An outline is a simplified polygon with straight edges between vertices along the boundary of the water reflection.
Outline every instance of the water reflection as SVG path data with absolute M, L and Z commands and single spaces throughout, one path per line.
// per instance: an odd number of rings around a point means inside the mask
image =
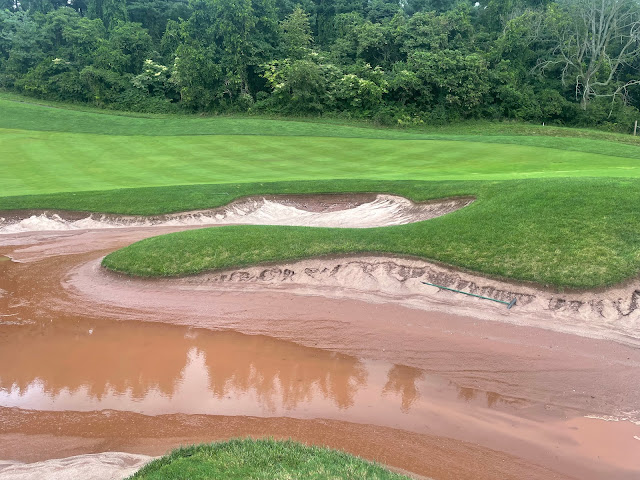
M 173 408 L 179 410 L 205 410 L 231 399 L 242 401 L 249 399 L 264 412 L 275 413 L 294 409 L 317 400 L 327 401 L 339 408 L 348 408 L 354 404 L 354 394 L 367 383 L 367 369 L 359 359 L 259 336 L 250 336 L 229 332 L 212 332 L 183 329 L 160 325 L 142 327 L 125 324 L 103 327 L 59 329 L 43 322 L 30 329 L 23 328 L 13 334 L 11 342 L 2 341 L 0 352 L 0 402 L 4 405 L 13 404 L 30 408 L 73 409 L 117 408 L 117 401 L 127 408 L 155 413 Z
M 476 398 L 477 392 L 478 391 L 472 388 L 458 386 L 458 398 L 468 402 Z
M 415 368 L 378 361 L 365 360 L 261 336 L 250 336 L 232 332 L 216 332 L 173 325 L 60 316 L 46 304 L 56 301 L 55 297 L 42 299 L 42 293 L 59 287 L 58 280 L 44 276 L 34 283 L 33 276 L 24 276 L 24 265 L 3 260 L 0 264 L 0 406 L 57 411 L 91 411 L 107 409 L 137 412 L 152 415 L 170 413 L 272 416 L 290 416 L 302 418 L 338 418 L 363 421 L 373 418 L 384 418 L 388 425 L 430 425 L 439 420 L 451 404 L 493 407 L 504 402 L 500 395 L 460 388 L 455 384 Z
M 162 324 L 76 319 L 41 319 L 32 324 L 0 325 L 0 406 L 57 411 L 91 411 L 108 409 L 137 412 L 152 415 L 170 413 L 271 416 L 291 416 L 303 418 L 340 418 L 356 420 L 369 416 L 384 417 L 393 425 L 410 424 L 417 419 L 425 425 L 449 402 L 470 401 L 478 394 L 474 389 L 463 388 L 415 368 L 378 361 L 370 361 L 261 336 L 252 336 L 231 332 L 216 332 Z M 489 407 L 502 400 L 495 394 L 486 394 Z
M 480 391 L 476 389 L 468 387 L 463 387 L 452 383 L 456 389 L 458 398 L 467 402 L 472 402 L 479 399 L 479 404 L 484 396 L 487 408 L 492 408 L 498 406 L 499 404 L 506 405 L 520 405 L 524 403 L 522 399 L 506 397 L 495 392 L 485 391 Z
M 420 393 L 415 382 L 424 378 L 424 372 L 419 369 L 402 365 L 393 365 L 387 375 L 388 379 L 383 389 L 383 393 L 393 392 L 400 396 L 401 400 L 401 411 L 408 412 L 410 407 L 416 400 L 420 398 Z

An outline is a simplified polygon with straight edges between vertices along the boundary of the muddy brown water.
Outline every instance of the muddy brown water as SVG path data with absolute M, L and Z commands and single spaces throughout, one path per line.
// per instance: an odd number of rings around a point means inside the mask
M 289 438 L 340 448 L 415 474 L 439 479 L 490 478 L 636 479 L 640 473 L 640 381 L 640 354 L 637 349 L 611 342 L 403 307 L 280 292 L 170 289 L 164 282 L 133 282 L 92 268 L 106 252 L 170 228 L 109 231 L 19 234 L 0 236 L 0 312 L 0 459 L 30 461 L 104 451 L 120 451 L 158 455 L 179 445 L 242 436 Z M 114 293 L 107 302 L 103 289 Z

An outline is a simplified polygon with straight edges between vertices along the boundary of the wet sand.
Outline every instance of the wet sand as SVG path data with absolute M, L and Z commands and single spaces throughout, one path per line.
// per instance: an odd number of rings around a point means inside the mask
M 129 454 L 122 452 L 102 452 L 93 454 L 84 454 L 57 459 L 51 459 L 27 464 L 18 462 L 6 462 L 0 461 L 0 476 L 5 480 L 27 480 L 45 478 L 49 480 L 120 480 L 133 474 L 154 458 L 136 454 Z
M 281 285 L 268 288 L 236 282 L 169 281 L 137 281 L 103 272 L 96 266 L 104 253 L 171 228 L 6 235 L 0 238 L 0 252 L 22 262 L 0 261 L 0 459 L 30 461 L 113 450 L 157 456 L 180 444 L 244 436 L 273 436 L 332 446 L 423 476 L 438 478 L 636 478 L 640 474 L 639 403 L 640 351 L 629 344 L 486 319 L 503 311 L 484 304 L 480 316 L 460 315 L 450 297 L 428 309 L 411 308 L 389 297 L 387 302 L 358 300 L 330 289 Z

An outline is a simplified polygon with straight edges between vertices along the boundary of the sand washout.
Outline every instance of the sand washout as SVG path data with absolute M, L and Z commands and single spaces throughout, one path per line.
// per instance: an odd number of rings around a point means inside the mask
M 57 373 L 54 358 L 68 365 L 81 364 L 78 378 L 87 364 L 104 365 L 108 385 L 119 385 L 110 372 L 115 364 L 141 366 L 142 361 L 100 361 L 96 341 L 105 339 L 105 349 L 114 341 L 126 357 L 140 343 L 140 355 L 162 371 L 184 371 L 166 367 L 171 352 L 161 334 L 155 344 L 149 331 L 161 324 L 216 331 L 233 330 L 244 334 L 268 336 L 327 351 L 406 366 L 407 382 L 393 381 L 399 392 L 419 392 L 425 404 L 436 410 L 431 421 L 419 410 L 409 429 L 428 432 L 440 444 L 445 437 L 524 458 L 528 464 L 543 465 L 572 478 L 637 478 L 637 425 L 629 421 L 637 407 L 638 349 L 612 342 L 558 333 L 546 328 L 518 327 L 518 310 L 487 302 L 465 304 L 466 297 L 434 293 L 431 307 L 404 308 L 403 303 L 410 295 L 383 285 L 380 265 L 367 265 L 371 284 L 347 274 L 352 266 L 340 267 L 333 282 L 319 276 L 315 284 L 298 281 L 307 268 L 330 269 L 331 264 L 363 260 L 392 261 L 406 269 L 416 259 L 380 257 L 316 258 L 301 269 L 300 262 L 254 267 L 259 272 L 279 268 L 287 279 L 280 280 L 270 271 L 254 282 L 244 274 L 252 269 L 209 273 L 235 276 L 233 281 L 196 282 L 195 277 L 178 280 L 141 280 L 115 275 L 100 268 L 100 257 L 137 239 L 180 228 L 166 227 L 30 233 L 0 237 L 0 254 L 20 262 L 2 261 L 0 309 L 5 305 L 7 314 L 17 313 L 16 319 L 33 320 L 43 325 L 11 325 L 2 331 L 34 339 L 30 347 L 5 337 L 5 376 L 14 368 L 37 374 L 26 378 L 47 379 L 47 369 Z M 133 431 L 143 438 L 134 449 L 125 438 L 117 442 L 112 438 L 74 452 L 56 446 L 55 458 L 110 449 L 154 455 L 164 454 L 165 448 L 149 451 L 139 445 L 157 444 L 156 435 L 140 426 L 142 421 L 164 425 L 167 419 L 142 415 L 134 427 L 128 419 L 122 434 Z M 45 434 L 43 417 L 27 411 L 33 425 L 30 431 L 17 410 L 9 410 L 0 433 L 3 458 L 25 461 L 38 461 L 17 456 L 35 441 L 30 435 L 16 441 L 12 454 L 9 435 Z M 399 461 L 397 454 L 373 458 L 437 478 L 479 478 L 478 465 L 467 462 L 467 455 L 446 454 L 458 464 L 466 462 L 474 473 L 462 475 L 459 466 L 445 474 L 424 468 L 434 463 L 431 449 L 424 450 L 411 461 Z M 366 419 L 372 408 L 346 412 L 350 420 L 375 424 L 366 436 L 354 439 L 353 428 L 349 427 L 354 453 L 363 454 L 371 436 L 379 437 L 382 425 L 392 422 L 390 415 L 373 415 L 385 421 Z M 67 422 L 87 444 L 86 429 L 77 423 L 80 413 L 43 411 L 55 436 Z M 447 387 L 454 401 L 434 402 L 436 393 L 444 391 L 414 378 L 417 369 L 437 374 L 461 387 Z M 230 357 L 214 343 L 209 350 L 191 331 L 177 337 L 211 353 L 200 358 L 221 362 Z M 335 429 L 321 438 L 306 419 L 295 437 L 320 442 L 336 437 Z M 51 328 L 61 328 L 78 349 L 49 350 L 56 343 Z M 273 355 L 283 366 L 293 362 L 290 350 Z M 308 357 L 323 375 L 329 371 L 314 353 Z M 532 475 L 486 474 L 485 478 L 528 478 Z M 377 386 L 386 385 L 388 364 L 382 365 Z M 171 430 L 165 446 L 175 445 L 181 433 Z M 385 403 L 366 393 L 362 398 L 376 407 Z M 478 320 L 479 314 L 496 321 L 503 312 L 511 314 L 503 322 Z M 264 433 L 273 435 L 282 420 L 279 416 Z M 68 354 L 76 350 L 88 359 L 72 361 Z M 66 373 L 61 386 L 74 386 L 72 375 Z M 131 330 L 144 328 L 139 333 L 146 341 L 138 343 Z M 43 369 L 31 367 L 36 356 L 41 355 Z M 219 439 L 208 431 L 197 442 Z M 151 378 L 133 370 L 130 379 Z M 286 376 L 297 389 L 299 375 Z M 236 433 L 256 435 L 254 426 Z M 206 382 L 223 377 L 214 374 L 202 377 Z M 382 452 L 396 441 L 386 437 Z M 230 422 L 239 425 L 248 420 L 231 417 Z M 328 374 L 334 393 L 337 377 Z M 466 305 L 469 315 L 454 315 Z M 158 354 L 146 350 L 153 344 L 159 346 Z M 619 418 L 617 422 L 585 417 L 596 417 Z M 260 352 L 271 350 L 256 347 L 253 339 L 250 348 Z M 497 398 L 514 399 L 516 403 L 501 403 Z M 9 378 L 9 385 L 29 384 Z M 568 454 L 558 460 L 557 447 Z M 537 478 L 561 477 L 549 472 Z M 400 398 L 383 392 L 382 399 Z M 520 419 L 515 428 L 510 412 Z M 44 341 L 39 339 L 42 331 L 49 333 Z M 453 428 L 448 420 L 465 425 Z M 261 357 L 260 368 L 270 364 Z M 537 326 L 547 327 L 544 317 Z M 12 352 L 8 345 L 21 344 Z M 405 275 L 407 284 L 416 278 Z M 191 425 L 192 416 L 182 416 Z M 98 373 L 102 366 L 88 369 Z M 285 437 L 293 435 L 287 427 Z M 113 319 L 123 326 L 111 325 Z
M 182 289 L 241 289 L 283 289 L 305 295 L 320 295 L 335 298 L 359 299 L 374 303 L 393 303 L 428 311 L 441 310 L 482 319 L 536 327 L 594 338 L 607 339 L 634 346 L 640 346 L 640 280 L 606 290 L 574 293 L 559 293 L 523 284 L 516 284 L 498 280 L 417 259 L 376 255 L 317 258 L 283 264 L 260 266 L 226 271 L 208 272 L 183 278 L 158 280 Z M 517 297 L 517 304 L 510 311 L 505 305 L 452 292 L 422 284 L 422 280 L 428 282 L 508 302 Z
M 100 267 L 100 259 L 75 268 L 67 283 L 83 292 L 91 288 L 91 296 L 100 301 L 119 303 L 126 292 L 152 284 L 163 289 L 217 291 L 265 291 L 284 290 L 296 294 L 362 300 L 378 304 L 389 303 L 426 311 L 439 311 L 517 325 L 524 325 L 588 337 L 614 340 L 619 343 L 640 346 L 640 279 L 636 278 L 623 284 L 608 288 L 581 292 L 560 292 L 528 284 L 496 279 L 419 259 L 377 254 L 337 257 L 324 257 L 223 271 L 205 272 L 199 275 L 170 279 L 134 279 L 113 274 Z M 95 251 L 99 248 L 106 253 L 151 236 L 169 233 L 191 227 L 158 227 L 147 228 L 111 229 L 21 233 L 0 236 L 0 245 L 14 246 L 7 256 L 17 262 L 36 262 L 49 257 Z M 509 311 L 503 304 L 482 300 L 424 285 L 421 280 L 448 287 L 507 301 L 517 298 L 517 305 Z
M 634 346 L 640 345 L 640 278 L 606 289 L 574 293 L 553 291 L 532 285 L 499 280 L 418 259 L 373 254 L 355 256 L 314 258 L 296 262 L 266 265 L 221 272 L 208 272 L 180 279 L 150 281 L 172 284 L 181 289 L 254 289 L 261 290 L 286 289 L 295 293 L 370 301 L 377 304 L 389 302 L 427 311 L 441 310 L 483 319 L 537 327 L 589 337 L 608 339 Z M 230 224 L 232 219 L 249 225 L 258 219 L 264 224 L 301 224 L 338 227 L 350 227 L 424 220 L 445 214 L 470 204 L 474 199 L 462 197 L 415 204 L 401 197 L 371 194 L 367 195 L 335 195 L 260 197 L 233 203 L 219 210 L 220 224 Z M 189 214 L 149 217 L 144 220 L 146 227 L 124 222 L 120 226 L 128 228 L 69 229 L 65 231 L 19 232 L 11 234 L 6 226 L 0 239 L 0 245 L 17 246 L 9 255 L 13 260 L 23 262 L 37 261 L 45 257 L 93 251 L 97 241 L 104 250 L 113 250 L 148 237 L 191 228 L 186 219 L 198 217 L 201 213 L 193 212 Z M 517 305 L 509 311 L 503 305 L 458 294 L 422 284 L 421 280 L 448 287 L 507 301 L 517 298 Z M 96 262 L 81 275 L 87 285 L 101 283 Z M 119 288 L 128 289 L 134 282 L 129 280 Z M 13 227 L 21 228 L 18 222 Z
M 0 461 L 0 480 L 30 480 L 40 478 L 45 478 L 49 480 L 119 480 L 127 478 L 153 459 L 149 456 L 119 452 L 105 452 L 101 453 L 81 455 L 26 464 L 19 462 Z
M 381 194 L 360 194 L 348 195 L 326 194 L 320 195 L 257 196 L 240 199 L 220 208 L 151 216 L 143 216 L 37 210 L 9 211 L 0 214 L 0 234 L 21 233 L 25 232 L 142 227 L 165 227 L 227 225 L 239 224 L 363 228 L 398 225 L 423 221 L 450 213 L 474 202 L 472 197 L 460 197 L 417 203 L 400 196 Z

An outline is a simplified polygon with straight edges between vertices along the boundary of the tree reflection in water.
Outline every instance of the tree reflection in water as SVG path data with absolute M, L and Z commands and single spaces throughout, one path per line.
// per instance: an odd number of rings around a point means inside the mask
M 424 372 L 419 369 L 402 365 L 393 365 L 387 375 L 388 379 L 383 389 L 384 394 L 391 392 L 398 394 L 401 398 L 401 411 L 404 413 L 408 412 L 412 404 L 421 397 L 416 382 L 424 378 Z
M 122 396 L 131 401 L 142 401 L 151 395 L 172 399 L 182 390 L 208 392 L 208 398 L 222 399 L 252 393 L 265 411 L 293 410 L 302 402 L 310 402 L 318 397 L 342 409 L 350 407 L 359 388 L 366 385 L 368 371 L 357 358 L 260 336 L 251 336 L 230 332 L 215 332 L 165 325 L 118 322 L 94 322 L 89 327 L 85 321 L 46 322 L 21 327 L 10 332 L 11 341 L 4 339 L 0 354 L 0 390 L 18 397 L 37 387 L 50 399 L 71 394 L 85 397 L 86 404 L 94 404 L 107 397 Z

